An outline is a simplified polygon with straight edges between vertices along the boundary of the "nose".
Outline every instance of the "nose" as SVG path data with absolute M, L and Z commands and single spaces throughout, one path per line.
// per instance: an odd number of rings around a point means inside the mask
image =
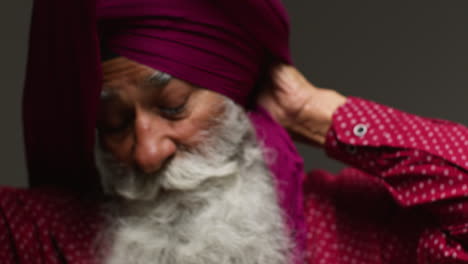
M 171 137 L 171 133 L 170 128 L 164 119 L 151 113 L 146 113 L 141 111 L 136 114 L 135 119 L 133 157 L 134 162 L 137 168 L 146 173 L 153 173 L 159 170 L 163 165 L 176 151 L 176 145 Z

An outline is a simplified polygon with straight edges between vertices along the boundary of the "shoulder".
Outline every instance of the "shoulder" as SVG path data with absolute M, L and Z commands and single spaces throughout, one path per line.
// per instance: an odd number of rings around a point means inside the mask
M 90 195 L 78 194 L 59 189 L 49 188 L 28 189 L 7 187 L 0 187 L 0 215 L 3 219 L 3 224 L 9 225 L 9 229 L 14 229 L 15 225 L 19 223 L 23 225 L 31 225 L 42 229 L 46 228 L 51 230 L 59 226 L 76 225 L 76 223 L 81 223 L 85 219 L 90 219 L 90 221 L 97 221 L 100 203 L 98 198 Z
M 54 188 L 37 188 L 31 189 L 8 187 L 0 186 L 0 210 L 7 216 L 17 216 L 22 213 L 46 215 L 51 212 L 60 212 L 64 210 L 82 211 L 85 208 L 89 208 L 91 201 L 96 201 L 95 199 L 91 199 L 91 196 L 81 195 L 63 190 Z
M 76 257 L 79 252 L 79 259 L 91 259 L 90 246 L 96 234 L 100 222 L 99 211 L 99 202 L 92 198 L 57 189 L 25 189 L 6 187 L 0 187 L 0 242 L 0 259 L 6 261 L 1 263 L 31 263 L 29 258 L 33 258 L 44 254 L 51 261 L 59 256 Z

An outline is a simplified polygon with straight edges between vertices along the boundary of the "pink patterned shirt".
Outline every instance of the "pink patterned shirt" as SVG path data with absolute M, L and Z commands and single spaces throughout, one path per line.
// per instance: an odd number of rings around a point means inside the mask
M 336 175 L 323 171 L 313 171 L 305 179 L 304 186 L 307 233 L 306 261 L 312 264 L 445 264 L 468 263 L 468 129 L 464 126 L 446 121 L 422 118 L 368 101 L 356 98 L 349 98 L 347 103 L 335 112 L 332 127 L 328 133 L 325 149 L 330 156 L 353 166 Z M 93 197 L 63 193 L 55 190 L 0 188 L 0 264 L 16 263 L 35 264 L 55 263 L 89 264 L 97 261 L 93 242 L 101 224 L 98 205 Z
M 462 125 L 446 121 L 419 117 L 368 101 L 356 98 L 349 98 L 347 103 L 338 109 L 333 118 L 333 124 L 327 136 L 326 151 L 329 156 L 353 166 L 335 175 L 322 171 L 314 171 L 308 175 L 304 185 L 307 228 L 307 249 L 306 254 L 308 263 L 359 264 L 429 264 L 468 263 L 468 129 Z

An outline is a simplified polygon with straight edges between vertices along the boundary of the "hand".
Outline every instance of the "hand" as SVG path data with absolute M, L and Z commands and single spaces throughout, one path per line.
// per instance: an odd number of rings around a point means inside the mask
M 259 98 L 259 104 L 268 110 L 275 120 L 287 129 L 295 138 L 306 141 L 314 145 L 322 146 L 325 142 L 326 134 L 331 124 L 333 114 L 339 106 L 343 105 L 347 101 L 345 97 L 333 90 L 319 88 L 310 83 L 297 69 L 292 66 L 286 65 L 278 65 L 272 69 L 271 74 L 272 83 L 263 91 Z

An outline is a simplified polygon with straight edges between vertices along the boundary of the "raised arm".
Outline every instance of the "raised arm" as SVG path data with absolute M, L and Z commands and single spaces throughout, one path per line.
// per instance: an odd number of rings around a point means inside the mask
M 334 113 L 338 108 L 346 103 L 347 98 L 333 90 L 329 89 L 318 88 L 312 84 L 294 67 L 285 65 L 281 65 L 273 69 L 271 74 L 272 80 L 272 84 L 265 89 L 259 100 L 260 104 L 266 108 L 278 122 L 290 132 L 295 137 L 309 144 L 317 146 L 323 146 L 325 142 L 327 133 L 332 123 L 332 118 Z
M 446 121 L 420 117 L 369 101 L 354 97 L 346 98 L 331 90 L 316 88 L 294 69 L 288 66 L 283 66 L 274 71 L 275 86 L 261 98 L 261 103 L 271 112 L 273 116 L 293 134 L 311 144 L 323 147 L 329 156 L 342 161 L 358 169 L 346 169 L 338 175 L 329 177 L 324 173 L 317 173 L 309 176 L 329 180 L 337 192 L 356 187 L 355 182 L 371 178 L 390 194 L 399 207 L 426 213 L 429 217 L 418 225 L 423 229 L 419 236 L 417 246 L 417 263 L 466 263 L 468 256 L 467 250 L 468 246 L 468 128 L 462 125 Z

